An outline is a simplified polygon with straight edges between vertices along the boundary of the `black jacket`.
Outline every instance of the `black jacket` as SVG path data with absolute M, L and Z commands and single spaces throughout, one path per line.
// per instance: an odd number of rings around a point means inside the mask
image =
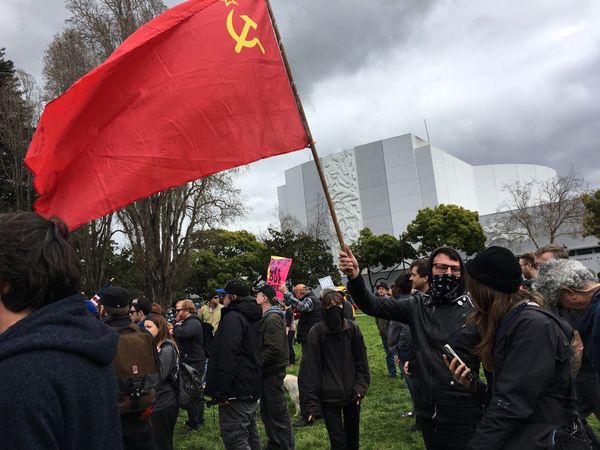
M 310 297 L 312 301 L 313 305 L 312 311 L 302 311 L 299 319 L 296 337 L 298 342 L 301 343 L 306 342 L 308 338 L 308 334 L 311 328 L 322 320 L 322 308 L 321 301 L 311 292 L 304 297 L 299 301 L 303 301 L 305 298 Z
M 268 375 L 283 370 L 289 362 L 289 351 L 287 334 L 285 330 L 284 311 L 276 305 L 265 312 L 260 323 L 260 334 L 259 343 L 261 351 L 260 356 L 262 367 L 262 375 Z
M 262 317 L 262 309 L 253 297 L 245 297 L 238 301 L 230 303 L 228 307 L 222 309 L 222 318 L 214 338 L 206 380 L 205 393 L 215 400 L 221 401 L 234 398 L 248 400 L 258 399 L 260 390 L 261 373 L 259 341 L 259 323 Z
M 199 317 L 195 315 L 191 315 L 182 321 L 180 325 L 174 325 L 173 330 L 173 334 L 179 348 L 181 360 L 185 363 L 190 365 L 206 360 L 206 355 L 204 350 L 203 333 L 203 326 Z
M 504 327 L 504 332 L 498 332 L 498 340 L 494 349 L 494 372 L 489 405 L 469 445 L 469 449 L 502 449 L 521 424 L 528 423 L 567 425 L 573 422 L 570 377 L 570 360 L 573 354 L 571 346 L 572 331 L 568 324 L 560 319 L 550 317 L 537 306 L 526 306 L 523 310 L 516 313 Z
M 112 365 L 119 339 L 117 333 L 87 313 L 84 296 L 76 295 L 45 306 L 31 313 L 0 334 L 0 449 L 122 449 L 121 426 L 118 404 L 117 383 Z
M 468 296 L 464 295 L 450 302 L 436 302 L 431 297 L 419 292 L 404 300 L 397 300 L 390 298 L 379 298 L 369 293 L 361 276 L 348 281 L 348 288 L 353 298 L 363 312 L 369 315 L 409 324 L 412 338 L 412 348 L 410 366 L 415 389 L 414 406 L 416 415 L 448 423 L 477 424 L 482 417 L 485 404 L 485 395 L 473 396 L 454 381 L 442 358 L 444 344 L 450 344 L 478 378 L 480 364 L 479 360 L 472 352 L 480 340 L 476 327 L 467 320 L 473 310 L 473 306 Z
M 351 321 L 345 319 L 341 333 L 331 333 L 324 322 L 320 322 L 310 330 L 308 338 L 308 353 L 306 375 L 308 380 L 307 385 L 306 399 L 308 413 L 314 416 L 319 413 L 321 402 L 344 406 L 357 399 L 357 393 L 362 397 L 366 395 L 370 382 L 370 376 L 366 351 L 364 340 L 359 328 Z

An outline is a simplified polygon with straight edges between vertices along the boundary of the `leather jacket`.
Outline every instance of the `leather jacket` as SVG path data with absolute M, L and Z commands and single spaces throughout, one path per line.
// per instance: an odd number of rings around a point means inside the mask
M 362 311 L 371 316 L 405 323 L 409 325 L 412 337 L 413 350 L 411 354 L 410 366 L 415 388 L 414 406 L 416 415 L 441 422 L 463 424 L 477 424 L 484 413 L 485 395 L 472 395 L 454 380 L 442 357 L 444 344 L 450 344 L 460 357 L 471 369 L 474 376 L 478 378 L 480 365 L 479 359 L 472 353 L 480 339 L 475 325 L 466 321 L 475 307 L 466 293 L 451 301 L 435 301 L 432 297 L 418 292 L 405 299 L 379 298 L 370 293 L 366 287 L 363 278 L 359 276 L 349 281 L 347 286 L 352 297 Z

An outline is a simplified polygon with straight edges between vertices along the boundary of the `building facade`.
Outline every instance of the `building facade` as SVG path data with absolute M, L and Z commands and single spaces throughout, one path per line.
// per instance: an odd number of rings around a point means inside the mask
M 494 214 L 508 207 L 509 194 L 503 189 L 503 185 L 516 182 L 543 181 L 557 176 L 556 171 L 546 166 L 522 164 L 472 165 L 432 145 L 411 133 L 358 146 L 321 158 L 342 232 L 348 243 L 354 242 L 361 228 L 368 227 L 376 234 L 387 233 L 398 237 L 414 219 L 420 209 L 445 204 L 455 204 L 483 215 Z M 327 227 L 331 227 L 324 197 L 314 161 L 310 161 L 286 170 L 284 185 L 278 187 L 279 218 L 292 217 L 302 228 L 309 228 L 320 221 L 327 221 Z M 334 239 L 330 241 L 335 255 L 337 246 Z

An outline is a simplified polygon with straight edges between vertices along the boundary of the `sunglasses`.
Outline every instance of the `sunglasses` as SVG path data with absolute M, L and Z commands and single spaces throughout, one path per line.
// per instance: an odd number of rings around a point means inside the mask
M 182 311 L 186 310 L 182 308 L 180 309 L 175 309 L 175 312 L 178 313 L 181 311 Z

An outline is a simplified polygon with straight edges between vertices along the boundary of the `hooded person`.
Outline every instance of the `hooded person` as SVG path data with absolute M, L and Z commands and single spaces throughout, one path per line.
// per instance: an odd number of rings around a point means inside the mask
M 474 350 L 486 369 L 493 372 L 489 405 L 468 446 L 469 449 L 527 449 L 548 448 L 547 443 L 553 442 L 552 448 L 591 448 L 590 443 L 570 446 L 576 436 L 587 440 L 584 431 L 577 431 L 571 427 L 577 422 L 574 391 L 571 377 L 572 353 L 571 342 L 573 334 L 568 324 L 550 311 L 539 306 L 543 299 L 521 288 L 523 280 L 517 257 L 505 248 L 493 246 L 482 251 L 466 265 L 466 283 L 476 307 L 473 319 L 483 339 Z M 445 358 L 457 385 L 476 396 L 484 390 L 479 381 L 471 376 L 472 370 L 450 356 Z
M 32 212 L 0 214 L 0 449 L 121 449 L 121 430 L 117 396 L 117 383 L 112 363 L 117 351 L 118 335 L 86 311 L 86 298 L 80 294 L 80 272 L 79 259 L 73 247 L 69 243 L 67 226 L 59 219 L 48 220 Z
M 379 298 L 369 292 L 360 273 L 358 262 L 348 247 L 340 253 L 339 267 L 348 277 L 348 290 L 361 310 L 371 316 L 405 323 L 409 326 L 415 351 L 411 354 L 410 367 L 414 382 L 414 411 L 427 448 L 464 449 L 475 431 L 476 426 L 482 416 L 486 395 L 473 396 L 453 380 L 442 357 L 444 344 L 450 344 L 471 370 L 474 377 L 478 378 L 480 361 L 472 352 L 480 341 L 478 330 L 468 319 L 475 308 L 466 292 L 464 280 L 464 265 L 457 251 L 449 247 L 440 247 L 432 252 L 429 257 L 430 295 L 417 292 L 405 299 Z
M 231 280 L 226 285 L 220 324 L 214 338 L 206 380 L 205 394 L 212 398 L 212 404 L 219 404 L 219 420 L 221 435 L 226 450 L 244 448 L 260 449 L 261 445 L 256 425 L 256 417 L 261 381 L 261 369 L 259 339 L 259 324 L 263 314 L 262 309 L 251 295 L 249 289 L 241 280 Z
M 328 433 L 332 449 L 359 450 L 360 405 L 367 392 L 370 382 L 370 376 L 365 343 L 359 328 L 354 322 L 345 318 L 343 310 L 343 296 L 341 292 L 326 288 L 322 294 L 323 320 L 310 329 L 308 339 L 309 352 L 304 357 L 308 376 L 307 391 L 307 404 L 309 415 L 309 422 L 313 420 L 316 414 L 322 414 Z

